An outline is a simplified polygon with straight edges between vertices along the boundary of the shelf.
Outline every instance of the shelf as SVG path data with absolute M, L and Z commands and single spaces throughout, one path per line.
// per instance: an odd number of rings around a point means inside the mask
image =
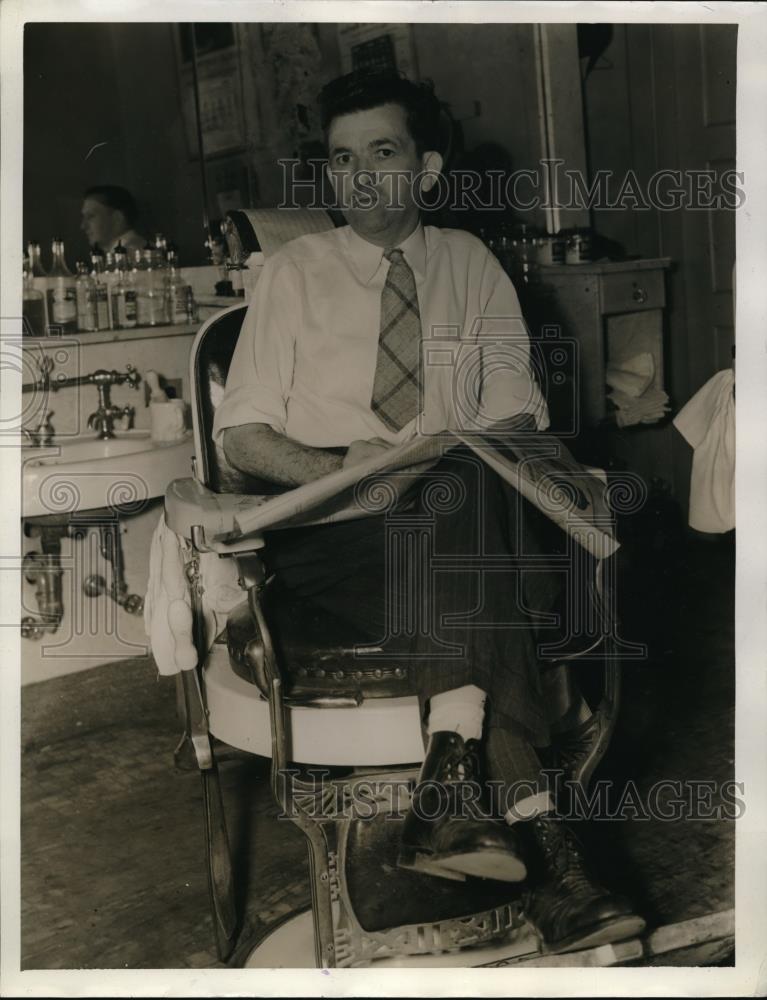
M 179 336 L 187 336 L 197 333 L 200 323 L 185 324 L 92 332 L 80 332 L 55 336 L 40 337 L 28 336 L 24 338 L 23 346 L 32 348 L 45 347 L 53 347 L 65 341 L 70 343 L 74 341 L 83 346 L 123 341 L 132 341 L 146 339 L 155 339 Z
M 543 275 L 572 276 L 587 274 L 605 274 L 663 269 L 669 268 L 672 263 L 670 258 L 656 258 L 619 261 L 602 260 L 588 263 L 567 265 L 562 264 L 554 265 L 541 265 L 538 269 Z
M 246 304 L 246 298 L 243 296 L 229 296 L 202 295 L 194 297 L 198 306 L 203 306 L 210 307 L 214 306 L 223 309 L 235 305 L 239 305 Z

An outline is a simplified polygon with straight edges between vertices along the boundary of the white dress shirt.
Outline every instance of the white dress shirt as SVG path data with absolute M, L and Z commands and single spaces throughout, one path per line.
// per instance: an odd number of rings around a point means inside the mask
M 389 266 L 381 248 L 365 241 L 348 226 L 292 240 L 267 260 L 247 312 L 232 361 L 223 398 L 215 414 L 213 438 L 220 447 L 224 428 L 255 422 L 265 424 L 301 444 L 317 447 L 348 446 L 352 441 L 379 438 L 396 444 L 418 431 L 429 434 L 448 429 L 472 431 L 514 414 L 532 412 L 540 429 L 548 427 L 548 410 L 529 368 L 529 339 L 514 287 L 501 266 L 480 240 L 467 232 L 418 226 L 399 246 L 415 276 L 422 330 L 423 396 L 421 413 L 398 432 L 391 431 L 370 409 L 378 349 L 381 293 Z

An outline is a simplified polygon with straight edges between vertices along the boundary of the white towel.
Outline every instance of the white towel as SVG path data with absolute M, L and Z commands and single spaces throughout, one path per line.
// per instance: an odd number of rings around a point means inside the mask
M 606 384 L 612 389 L 608 397 L 616 407 L 615 416 L 616 422 L 619 427 L 631 426 L 639 423 L 650 424 L 661 420 L 669 408 L 667 395 L 663 389 L 653 387 L 656 374 L 655 362 L 650 352 L 643 352 L 629 358 L 625 358 L 608 365 L 605 375 Z
M 607 364 L 605 379 L 609 387 L 632 397 L 639 397 L 649 388 L 655 377 L 655 365 L 653 357 L 649 352 L 643 352 L 630 358 Z
M 735 528 L 735 425 L 734 374 L 731 369 L 725 369 L 712 377 L 687 403 L 674 419 L 674 424 L 694 450 L 690 489 L 689 525 L 698 531 L 710 533 L 723 533 Z
M 196 667 L 198 660 L 193 641 L 191 595 L 184 567 L 191 555 L 190 543 L 167 527 L 163 513 L 157 525 L 151 542 L 149 576 L 144 608 L 144 625 L 158 670 L 162 675 L 170 675 Z M 203 589 L 202 602 L 207 650 L 225 626 L 227 613 L 246 598 L 239 584 L 236 564 L 233 558 L 220 559 L 215 553 L 201 553 L 200 558 L 200 577 Z
M 629 396 L 617 390 L 613 390 L 609 397 L 617 408 L 615 413 L 616 424 L 620 427 L 632 426 L 639 423 L 646 424 L 656 423 L 663 418 L 669 409 L 668 396 L 663 390 L 653 389 L 648 389 L 639 397 Z

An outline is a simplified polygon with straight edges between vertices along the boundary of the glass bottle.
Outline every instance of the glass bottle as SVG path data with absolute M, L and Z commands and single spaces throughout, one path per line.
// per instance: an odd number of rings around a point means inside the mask
M 164 266 L 166 262 L 168 248 L 168 243 L 166 237 L 161 233 L 156 233 L 154 237 L 153 250 L 153 259 L 158 266 Z
M 153 327 L 167 322 L 165 277 L 163 268 L 158 268 L 155 263 L 155 249 L 148 243 L 140 254 L 140 264 L 136 271 L 137 285 L 137 323 L 139 327 Z
M 110 329 L 110 320 L 109 299 L 104 270 L 104 256 L 98 245 L 94 244 L 91 251 L 91 277 L 93 281 L 94 297 L 97 324 L 96 329 L 101 331 Z
M 79 261 L 76 265 L 77 274 L 76 283 L 77 325 L 79 330 L 83 332 L 92 332 L 98 329 L 96 316 L 95 299 L 95 292 L 92 279 L 86 263 Z
M 113 250 L 115 270 L 117 272 L 128 269 L 130 265 L 129 258 L 129 251 L 120 241 Z
M 33 286 L 32 265 L 29 258 L 24 257 L 22 317 L 23 315 L 23 336 L 44 336 L 46 331 L 45 300 L 44 294 Z
M 112 294 L 114 285 L 117 277 L 115 255 L 114 251 L 107 251 L 105 255 L 105 259 L 104 280 L 107 287 L 110 324 L 110 329 L 113 324 Z
M 36 290 L 42 293 L 45 316 L 45 329 L 47 331 L 50 321 L 48 313 L 49 305 L 48 291 L 52 284 L 41 262 L 41 245 L 35 240 L 29 240 L 26 255 L 29 261 L 30 285 Z
M 137 324 L 137 307 L 135 281 L 133 269 L 128 266 L 128 256 L 125 248 L 118 244 L 114 252 L 115 264 L 114 278 L 111 291 L 112 324 L 114 329 L 126 329 L 135 328 Z
M 167 285 L 168 319 L 171 324 L 186 324 L 189 320 L 188 295 L 189 287 L 183 280 L 178 267 L 178 258 L 176 248 L 171 244 L 167 250 Z
M 137 326 L 141 325 L 140 319 L 145 315 L 145 307 L 141 302 L 143 295 L 144 270 L 143 251 L 136 249 L 128 252 L 128 258 L 129 262 L 127 273 L 130 274 L 136 295 L 136 308 Z
M 49 276 L 48 303 L 49 324 L 58 332 L 67 333 L 75 333 L 77 328 L 77 313 L 75 280 L 66 263 L 65 257 L 64 242 L 60 239 L 54 239 L 52 245 L 53 262 Z
M 171 323 L 168 294 L 168 268 L 167 253 L 168 243 L 166 237 L 160 233 L 155 234 L 154 248 L 152 257 L 154 270 L 154 287 L 162 298 L 162 310 L 160 322 L 165 323 Z
M 33 240 L 28 243 L 27 250 L 27 255 L 29 262 L 29 268 L 31 277 L 46 277 L 47 273 L 43 267 L 41 261 L 41 246 L 37 241 Z

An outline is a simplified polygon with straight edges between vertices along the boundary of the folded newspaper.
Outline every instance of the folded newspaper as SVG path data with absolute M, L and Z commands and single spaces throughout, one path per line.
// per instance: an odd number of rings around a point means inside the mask
M 593 556 L 604 559 L 620 547 L 614 535 L 614 519 L 607 501 L 607 485 L 600 473 L 577 462 L 562 443 L 551 434 L 532 431 L 498 434 L 491 433 L 466 435 L 445 431 L 441 435 L 417 435 L 357 465 L 342 468 L 317 480 L 275 496 L 239 497 L 232 530 L 220 539 L 230 541 L 264 530 L 344 520 L 380 512 L 406 495 L 416 476 L 425 475 L 424 469 L 452 448 L 465 447 L 470 449 Z

